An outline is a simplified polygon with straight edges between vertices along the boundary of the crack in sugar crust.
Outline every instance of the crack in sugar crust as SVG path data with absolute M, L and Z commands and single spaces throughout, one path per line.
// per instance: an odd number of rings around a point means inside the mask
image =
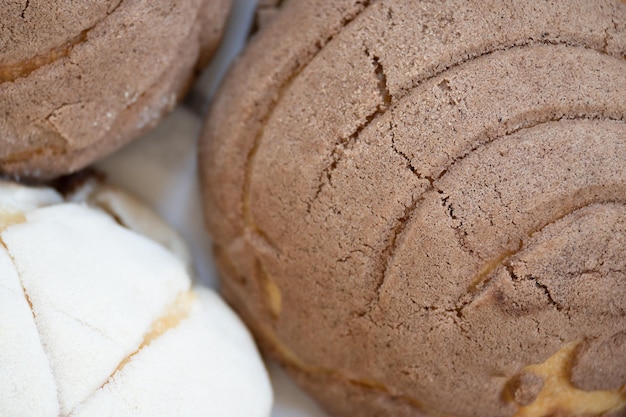
M 505 268 L 510 277 L 517 280 L 514 268 L 511 266 L 511 262 L 521 253 L 527 250 L 529 243 L 524 241 L 533 241 L 536 235 L 540 234 L 546 229 L 570 216 L 576 212 L 598 206 L 601 204 L 618 204 L 618 201 L 607 198 L 601 203 L 594 201 L 589 203 L 583 202 L 562 212 L 560 212 L 554 217 L 535 228 L 526 232 L 526 236 L 520 240 L 519 246 L 513 250 L 502 254 L 492 261 L 486 264 L 477 275 L 472 278 L 465 294 L 458 298 L 456 302 L 457 310 L 462 314 L 462 309 L 474 302 L 482 293 L 498 268 Z M 558 310 L 562 310 L 562 306 L 553 300 L 547 288 L 543 285 L 542 288 L 548 297 L 550 301 Z
M 243 166 L 243 191 L 240 196 L 240 212 L 237 213 L 243 221 L 243 229 L 241 233 L 252 235 L 254 239 L 262 241 L 264 245 L 277 254 L 281 252 L 265 232 L 258 227 L 252 218 L 249 205 L 251 177 L 253 164 L 264 133 L 264 127 L 271 118 L 276 107 L 281 101 L 293 82 L 324 47 L 328 43 L 341 33 L 343 29 L 356 19 L 377 0 L 361 0 L 355 1 L 352 9 L 348 9 L 346 13 L 337 23 L 337 27 L 327 29 L 328 33 L 322 35 L 322 39 L 317 39 L 312 46 L 312 50 L 304 52 L 305 56 L 295 60 L 290 66 L 290 70 L 283 74 L 277 84 L 270 87 L 275 93 L 266 95 L 272 99 L 266 104 L 267 108 L 259 114 L 254 114 L 253 117 L 258 118 L 255 136 L 251 139 Z M 205 160 L 205 154 L 216 154 L 215 150 L 205 149 L 201 143 L 199 151 L 200 160 Z M 211 164 L 201 164 L 201 170 L 205 167 L 212 168 Z M 205 179 L 205 175 L 201 175 L 201 180 Z M 207 185 L 203 185 L 202 189 L 207 189 Z M 214 108 L 219 108 L 219 105 L 214 105 Z
M 626 204 L 626 198 L 622 201 L 616 200 L 609 198 L 605 198 L 590 202 L 584 202 L 572 207 L 570 207 L 531 230 L 527 231 L 525 236 L 520 240 L 520 244 L 515 250 L 504 253 L 488 264 L 481 273 L 472 279 L 471 283 L 466 292 L 457 299 L 454 310 L 461 318 L 465 308 L 470 306 L 482 297 L 489 291 L 490 282 L 495 276 L 499 269 L 504 269 L 512 280 L 516 280 L 520 279 L 515 271 L 514 263 L 519 259 L 521 255 L 531 247 L 537 244 L 537 238 L 556 224 L 562 223 L 576 214 L 586 210 L 590 210 L 604 206 L 621 205 Z M 554 306 L 558 311 L 564 310 L 564 306 L 555 300 L 550 292 L 549 288 L 534 277 L 529 276 L 525 279 L 533 279 L 536 286 L 542 289 L 546 296 L 550 304 Z M 582 271 L 578 274 L 586 273 L 586 271 Z

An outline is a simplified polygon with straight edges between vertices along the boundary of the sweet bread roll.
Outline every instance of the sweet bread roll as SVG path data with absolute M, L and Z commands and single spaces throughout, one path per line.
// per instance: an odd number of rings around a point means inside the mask
M 45 178 L 75 171 L 111 152 L 155 125 L 175 104 L 189 85 L 194 72 L 208 61 L 220 39 L 230 4 L 230 0 L 168 0 L 148 1 L 140 0 L 78 1 L 56 0 L 50 2 L 36 1 L 4 2 L 0 11 L 0 173 L 39 178 Z
M 0 370 L 0 408 L 3 416 L 42 417 L 160 417 L 184 416 L 189 417 L 268 417 L 271 405 L 271 390 L 266 372 L 250 335 L 237 317 L 213 291 L 192 284 L 186 265 L 186 249 L 177 234 L 147 208 L 122 191 L 95 183 L 87 183 L 64 196 L 52 188 L 22 186 L 0 180 Z
M 330 412 L 338 416 L 456 416 L 522 417 L 626 415 L 626 4 L 622 1 L 291 1 L 252 41 L 227 78 L 209 114 L 200 152 L 206 221 L 213 236 L 225 296 L 242 313 L 264 347 Z

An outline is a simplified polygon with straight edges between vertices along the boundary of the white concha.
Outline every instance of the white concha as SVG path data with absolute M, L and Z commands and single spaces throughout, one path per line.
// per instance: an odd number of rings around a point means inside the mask
M 0 181 L 0 385 L 0 414 L 21 417 L 167 417 L 261 417 L 269 415 L 272 395 L 267 375 L 250 335 L 239 320 L 219 298 L 208 289 L 193 288 L 185 262 L 186 249 L 159 220 L 156 234 L 165 238 L 158 243 L 122 226 L 116 212 L 128 213 L 136 225 L 143 209 L 131 198 L 133 209 L 99 207 L 93 191 L 83 193 L 88 203 L 68 202 L 52 189 L 25 187 Z M 121 191 L 109 191 L 109 204 L 126 200 Z M 142 224 L 157 223 L 151 218 Z

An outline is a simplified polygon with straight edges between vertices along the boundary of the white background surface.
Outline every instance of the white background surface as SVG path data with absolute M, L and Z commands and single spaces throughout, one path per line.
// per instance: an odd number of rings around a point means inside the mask
M 184 236 L 191 248 L 199 281 L 214 288 L 219 285 L 211 256 L 209 237 L 205 233 L 202 224 L 200 201 L 196 170 L 196 143 L 201 130 L 203 115 L 212 96 L 233 58 L 239 53 L 247 37 L 256 0 L 233 0 L 233 7 L 222 45 L 213 61 L 200 78 L 194 87 L 184 106 L 180 106 L 159 125 L 155 130 L 98 164 L 107 174 L 110 181 L 124 187 L 150 204 Z M 326 417 L 325 413 L 294 384 L 277 365 L 269 363 L 269 369 L 275 393 L 275 405 L 270 417 Z

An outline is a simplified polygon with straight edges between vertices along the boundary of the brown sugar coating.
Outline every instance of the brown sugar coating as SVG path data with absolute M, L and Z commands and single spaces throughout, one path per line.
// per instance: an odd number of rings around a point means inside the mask
M 229 0 L 94 1 L 90 0 L 73 1 L 59 0 L 51 2 L 10 2 L 0 10 L 0 130 L 0 172 L 18 176 L 45 178 L 77 170 L 111 152 L 155 125 L 164 114 L 171 109 L 187 88 L 196 69 L 207 62 L 219 42 L 230 4 Z
M 521 417 L 626 415 L 626 14 L 626 3 L 619 0 L 554 2 L 474 1 L 290 1 L 253 40 L 226 80 L 210 112 L 199 152 L 207 223 L 212 235 L 224 293 L 254 330 L 260 342 L 328 411 L 339 416 L 464 416 Z

